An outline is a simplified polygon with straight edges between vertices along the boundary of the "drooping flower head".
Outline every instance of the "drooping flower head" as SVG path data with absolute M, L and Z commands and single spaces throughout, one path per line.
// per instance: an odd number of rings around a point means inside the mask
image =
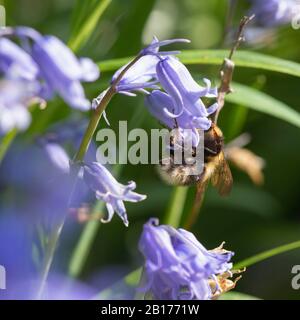
M 233 253 L 225 250 L 221 246 L 213 250 L 208 250 L 197 240 L 193 234 L 183 229 L 176 229 L 170 226 L 164 225 L 158 225 L 157 219 L 151 219 L 144 226 L 143 232 L 139 244 L 139 248 L 145 259 L 145 263 L 144 267 L 146 284 L 143 291 L 151 294 L 154 299 L 163 300 L 161 299 L 174 300 L 182 299 L 201 300 L 206 300 L 211 299 L 234 286 L 233 282 L 224 286 L 224 281 L 221 283 L 220 279 L 225 279 L 231 275 L 232 264 L 230 262 Z
M 151 44 L 140 52 L 141 58 L 127 71 L 122 79 L 117 85 L 117 92 L 132 95 L 136 95 L 131 91 L 140 91 L 146 93 L 146 104 L 150 112 L 162 123 L 172 129 L 177 127 L 181 130 L 188 129 L 192 129 L 192 137 L 193 146 L 199 145 L 199 134 L 198 130 L 209 130 L 212 121 L 208 119 L 209 115 L 215 112 L 218 106 L 216 103 L 207 108 L 200 98 L 217 98 L 217 88 L 211 88 L 211 83 L 208 79 L 204 79 L 205 87 L 200 86 L 192 77 L 187 68 L 174 56 L 178 51 L 159 52 L 159 48 L 172 43 L 181 42 L 190 42 L 185 39 L 177 39 L 160 41 L 155 37 Z M 114 82 L 127 65 L 117 71 L 111 80 Z M 158 90 L 160 85 L 164 91 Z M 146 89 L 153 90 L 150 94 Z
M 208 79 L 204 79 L 205 87 L 200 86 L 192 77 L 188 70 L 179 60 L 174 57 L 167 57 L 160 60 L 156 68 L 158 79 L 165 92 L 157 90 L 146 96 L 146 105 L 151 113 L 162 123 L 171 128 L 178 127 L 182 129 L 191 129 L 193 132 L 193 145 L 197 146 L 199 142 L 198 129 L 207 130 L 211 127 L 211 122 L 208 118 L 209 115 L 215 112 L 218 106 L 216 102 L 207 109 L 201 98 L 217 98 L 217 88 L 211 88 L 211 83 Z
M 105 223 L 110 222 L 115 211 L 122 220 L 127 227 L 129 223 L 127 216 L 126 209 L 124 205 L 124 201 L 134 202 L 138 202 L 143 200 L 147 197 L 132 191 L 136 188 L 135 182 L 131 181 L 126 185 L 120 184 L 104 166 L 97 162 L 87 163 L 83 166 L 84 172 L 84 179 L 89 187 L 95 192 L 96 198 L 100 200 L 105 202 L 108 213 L 107 219 L 100 220 Z
M 55 94 L 59 94 L 71 107 L 82 110 L 89 110 L 92 104 L 86 98 L 80 81 L 95 81 L 99 76 L 99 68 L 90 59 L 86 58 L 77 59 L 73 52 L 60 40 L 54 36 L 43 36 L 34 29 L 27 27 L 18 27 L 14 28 L 9 28 L 9 36 L 15 36 L 20 39 L 23 49 L 5 39 L 4 45 L 8 48 L 8 44 L 12 49 L 11 53 L 7 50 L 5 51 L 6 55 L 6 70 L 10 67 L 10 60 L 18 58 L 19 66 L 22 70 L 35 67 L 36 71 L 35 77 L 40 81 L 40 89 L 39 96 L 46 100 L 51 99 Z M 26 63 L 27 59 L 30 63 Z M 28 58 L 29 54 L 30 60 Z

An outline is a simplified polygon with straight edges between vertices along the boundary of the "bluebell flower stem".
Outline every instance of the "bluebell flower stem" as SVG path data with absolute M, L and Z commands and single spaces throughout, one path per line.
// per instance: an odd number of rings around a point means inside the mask
M 74 159 L 74 162 L 79 162 L 83 160 L 96 129 L 101 118 L 103 112 L 106 108 L 108 104 L 116 92 L 116 87 L 117 85 L 125 74 L 143 55 L 138 55 L 129 63 L 119 75 L 113 83 L 106 93 L 103 98 L 93 112 L 93 114 L 78 151 Z
M 68 274 L 73 278 L 78 278 L 82 272 L 84 266 L 89 255 L 91 251 L 92 245 L 95 239 L 97 233 L 100 227 L 101 223 L 100 221 L 94 221 L 92 220 L 87 222 L 82 232 L 71 257 L 69 265 Z M 143 117 L 145 109 L 140 107 L 140 112 L 135 113 L 134 117 L 130 120 L 129 127 L 130 129 L 133 125 L 138 126 L 140 122 Z M 123 167 L 121 164 L 114 166 L 113 171 L 114 175 L 117 179 L 121 174 Z M 92 212 L 92 215 L 97 212 L 101 212 L 104 207 L 104 202 L 97 202 Z M 142 116 L 141 111 L 143 114 Z
M 79 149 L 74 158 L 75 167 L 74 165 L 72 174 L 74 178 L 74 184 L 76 184 L 78 169 L 75 163 L 82 162 L 95 132 L 103 112 L 116 92 L 116 87 L 129 68 L 131 68 L 143 55 L 138 55 L 125 67 L 109 88 L 103 98 L 98 105 L 94 110 L 90 121 L 80 145 Z M 41 283 L 37 294 L 37 298 L 40 299 L 42 298 L 48 276 L 54 256 L 61 233 L 66 220 L 67 214 L 65 213 L 62 218 L 54 229 L 50 236 L 47 248 L 46 249 L 44 261 L 41 274 Z M 70 195 L 71 200 L 73 190 Z
M 170 225 L 176 228 L 178 228 L 180 224 L 182 218 L 186 197 L 187 197 L 188 187 L 178 186 L 174 188 L 171 197 L 169 206 L 165 219 L 164 224 Z

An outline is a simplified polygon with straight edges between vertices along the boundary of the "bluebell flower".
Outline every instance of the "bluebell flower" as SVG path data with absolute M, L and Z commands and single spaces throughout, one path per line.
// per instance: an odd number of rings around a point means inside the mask
M 218 106 L 216 102 L 207 109 L 201 98 L 217 98 L 217 88 L 212 88 L 211 83 L 208 79 L 204 79 L 205 87 L 200 86 L 192 77 L 188 70 L 179 60 L 174 57 L 167 57 L 160 60 L 157 66 L 157 73 L 158 79 L 165 92 L 156 90 L 146 96 L 146 104 L 150 112 L 161 122 L 170 128 L 178 127 L 182 129 L 191 129 L 193 132 L 193 143 L 196 147 L 199 142 L 199 129 L 208 130 L 211 125 L 211 121 L 208 117 L 215 112 Z
M 47 100 L 53 97 L 54 93 L 58 93 L 71 107 L 82 110 L 86 110 L 90 109 L 91 105 L 90 101 L 86 99 L 81 81 L 95 81 L 99 76 L 99 69 L 90 59 L 86 58 L 77 59 L 73 52 L 60 40 L 56 37 L 52 36 L 43 36 L 33 29 L 26 27 L 18 27 L 12 30 L 14 35 L 18 36 L 26 44 L 26 49 L 39 68 L 39 77 L 43 86 L 40 93 L 41 97 Z
M 156 66 L 159 61 L 161 56 L 169 55 L 173 55 L 179 53 L 179 51 L 175 51 L 161 52 L 159 50 L 161 46 L 165 46 L 173 43 L 177 43 L 181 42 L 186 43 L 191 41 L 184 39 L 175 39 L 160 41 L 155 37 L 154 38 L 150 45 L 145 48 L 141 50 L 140 54 L 142 57 L 126 72 L 124 76 L 116 87 L 117 92 L 124 94 L 131 95 L 136 95 L 131 91 L 138 91 L 146 93 L 145 89 L 156 89 L 159 87 L 157 85 L 158 81 L 156 73 Z M 129 64 L 126 64 L 115 73 L 112 78 L 113 83 L 119 75 L 124 69 Z
M 140 239 L 139 248 L 145 258 L 144 273 L 146 282 L 143 291 L 152 295 L 154 299 L 160 300 L 165 299 L 169 300 L 188 299 L 205 300 L 214 298 L 217 293 L 226 289 L 218 280 L 229 276 L 232 265 L 230 262 L 233 253 L 223 249 L 222 246 L 213 250 L 208 250 L 197 240 L 193 234 L 183 229 L 177 230 L 170 226 L 164 225 L 158 225 L 157 219 L 151 219 L 144 226 L 143 232 Z
M 104 166 L 96 162 L 91 163 L 86 163 L 83 168 L 84 168 L 84 179 L 89 187 L 95 192 L 96 198 L 100 200 L 105 202 L 108 213 L 107 219 L 103 219 L 101 220 L 103 223 L 110 222 L 115 212 L 117 213 L 122 220 L 126 226 L 128 226 L 128 222 L 126 210 L 124 205 L 124 201 L 137 202 L 144 200 L 147 197 L 132 191 L 136 188 L 135 182 L 131 181 L 126 185 L 120 184 Z
M 300 13 L 299 6 L 299 2 L 296 0 L 270 0 L 266 1 L 256 0 L 250 0 L 252 6 L 250 10 L 250 14 L 255 14 L 255 18 L 258 23 L 263 26 L 268 27 L 290 23 L 295 16 Z
M 0 38 L 0 74 L 2 73 L 6 77 L 16 79 L 23 79 L 32 81 L 37 79 L 39 71 L 37 64 L 33 60 L 30 55 L 17 45 L 8 39 L 4 38 Z
M 30 113 L 28 109 L 29 104 L 34 100 L 38 90 L 38 85 L 33 82 L 29 82 L 22 80 L 16 80 L 4 79 L 0 81 L 0 134 L 4 134 L 9 131 L 15 128 L 21 131 L 25 130 L 30 125 L 31 121 L 31 117 Z
M 37 142 L 42 148 L 53 165 L 64 173 L 70 173 L 70 163 L 71 159 L 66 149 L 69 149 L 73 154 L 78 148 L 87 126 L 87 119 L 80 119 L 76 117 L 72 117 L 72 118 L 65 120 L 56 124 L 50 128 L 46 134 L 37 138 Z M 92 141 L 84 158 L 88 161 L 93 161 L 95 157 L 96 151 L 96 146 Z

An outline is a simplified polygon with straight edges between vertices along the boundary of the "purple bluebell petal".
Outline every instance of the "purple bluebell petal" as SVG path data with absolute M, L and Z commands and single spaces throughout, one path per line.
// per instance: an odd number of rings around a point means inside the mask
M 92 82 L 98 79 L 100 75 L 100 71 L 98 67 L 91 59 L 87 58 L 80 58 L 79 61 L 81 68 L 81 75 L 80 79 L 83 81 L 90 82 Z
M 152 115 L 156 118 L 162 123 L 166 125 L 167 127 L 171 128 L 175 127 L 175 121 L 165 113 L 164 109 L 168 109 L 170 112 L 173 111 L 174 106 L 172 98 L 167 94 L 163 92 L 158 90 L 155 90 L 150 94 L 145 97 L 145 102 L 146 106 Z
M 156 82 L 156 65 L 160 58 L 150 55 L 152 56 L 144 56 L 139 59 L 125 74 L 119 83 L 116 87 L 117 91 L 125 91 L 129 92 L 134 90 L 138 90 L 140 88 L 148 88 L 149 85 L 151 89 Z M 119 75 L 124 69 L 129 64 L 127 64 L 115 72 L 112 78 L 112 82 L 116 80 Z
M 31 121 L 31 116 L 27 108 L 33 98 L 34 99 L 40 87 L 34 82 L 30 82 L 23 80 L 16 80 L 1 80 L 0 83 L 0 133 L 5 133 L 15 128 L 21 130 L 25 130 L 29 125 Z
M 91 77 L 93 80 L 95 76 L 95 72 L 93 69 L 90 73 L 86 73 L 83 77 L 83 70 L 82 66 L 74 55 L 58 38 L 51 36 L 47 36 L 42 38 L 34 44 L 32 55 L 40 68 L 42 77 L 45 78 L 48 85 L 54 92 L 58 92 L 68 104 L 75 108 L 82 110 L 88 110 L 90 107 L 90 102 L 85 97 L 84 91 L 81 85 L 80 80 Z M 85 59 L 85 69 L 87 66 L 87 62 Z M 90 62 L 88 68 L 91 69 Z
M 70 169 L 70 160 L 68 155 L 61 145 L 54 143 L 49 142 L 44 145 L 44 149 L 48 156 L 48 157 L 56 167 L 63 171 L 61 172 L 69 173 Z
M 128 226 L 128 223 L 126 211 L 123 201 L 136 202 L 144 200 L 146 197 L 145 195 L 141 195 L 132 191 L 136 186 L 134 182 L 129 182 L 128 185 L 124 185 L 120 184 L 104 166 L 96 162 L 86 163 L 84 166 L 84 179 L 87 184 L 95 193 L 97 198 L 105 202 L 106 202 L 108 211 L 108 218 L 104 220 L 108 221 L 112 218 L 113 212 L 117 213 L 123 221 L 126 226 Z
M 215 281 L 217 275 L 227 272 L 233 267 L 229 262 L 233 254 L 224 250 L 225 249 L 206 250 L 204 246 L 200 244 L 193 234 L 182 229 L 177 230 L 172 227 L 163 225 L 159 226 L 156 220 L 150 219 L 144 226 L 143 232 L 139 244 L 139 248 L 145 259 L 145 264 L 144 268 L 146 283 L 143 290 L 149 291 L 155 299 L 174 299 L 207 300 L 212 298 L 213 292 L 209 282 Z
M 152 41 L 150 45 L 143 49 L 141 52 L 142 55 L 157 54 L 161 54 L 163 53 L 158 51 L 160 47 L 175 43 L 190 43 L 190 40 L 186 39 L 174 39 L 159 41 L 157 37 L 154 36 Z
M 270 0 L 266 1 L 256 0 L 249 0 L 252 2 L 252 6 L 250 10 L 249 14 L 255 14 L 255 21 L 259 24 L 264 27 L 272 27 L 289 23 L 293 20 L 292 19 L 298 15 L 300 10 L 296 0 Z
M 38 73 L 38 67 L 29 54 L 24 51 L 24 50 L 14 43 L 8 39 L 4 38 L 0 38 L 0 73 L 3 72 L 7 76 L 13 78 L 17 78 L 29 80 L 36 80 Z

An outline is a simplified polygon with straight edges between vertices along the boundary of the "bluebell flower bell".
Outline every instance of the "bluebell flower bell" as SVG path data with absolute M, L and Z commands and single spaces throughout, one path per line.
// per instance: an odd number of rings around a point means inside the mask
M 33 82 L 29 82 L 22 80 L 18 80 L 4 79 L 0 81 L 0 134 L 4 134 L 10 131 L 15 128 L 21 131 L 25 130 L 30 125 L 31 121 L 31 117 L 30 113 L 28 109 L 29 104 L 33 101 L 38 90 L 37 84 Z
M 267 27 L 271 27 L 285 24 L 290 23 L 295 16 L 300 13 L 299 4 L 298 0 L 270 0 L 266 1 L 256 0 L 250 0 L 252 6 L 250 10 L 250 14 L 255 14 L 255 18 L 258 23 L 262 26 Z
M 99 76 L 99 69 L 90 59 L 86 58 L 77 59 L 73 52 L 60 40 L 56 37 L 52 36 L 43 36 L 33 29 L 26 27 L 19 27 L 12 29 L 12 33 L 17 36 L 25 43 L 24 47 L 38 66 L 39 70 L 39 77 L 43 86 L 40 93 L 41 97 L 47 100 L 53 97 L 54 93 L 58 93 L 71 107 L 82 110 L 86 110 L 90 109 L 91 105 L 90 101 L 86 99 L 81 81 L 86 81 L 88 82 L 96 80 Z
M 31 81 L 36 80 L 38 76 L 39 70 L 37 65 L 28 53 L 21 48 L 10 40 L 5 38 L 0 38 L 0 74 L 4 74 L 6 77 L 16 79 L 23 79 Z
M 124 205 L 124 201 L 137 202 L 144 200 L 147 197 L 132 191 L 136 188 L 135 182 L 131 181 L 126 185 L 120 184 L 104 166 L 96 162 L 91 163 L 87 163 L 83 166 L 84 170 L 84 174 L 83 177 L 89 188 L 95 191 L 96 198 L 100 200 L 105 202 L 108 213 L 107 219 L 100 220 L 104 223 L 110 222 L 115 212 L 117 213 L 127 227 L 129 223 L 128 220 L 126 210 Z
M 146 93 L 145 89 L 156 89 L 159 87 L 157 85 L 158 81 L 156 73 L 156 66 L 159 61 L 161 56 L 172 55 L 179 53 L 179 51 L 159 52 L 160 47 L 179 42 L 186 43 L 191 42 L 186 39 L 175 39 L 160 41 L 155 37 L 154 38 L 150 45 L 143 49 L 141 51 L 139 54 L 141 57 L 125 74 L 124 76 L 116 87 L 116 90 L 120 93 L 128 95 L 136 95 L 131 91 L 138 91 Z M 113 83 L 128 64 L 126 64 L 115 73 L 112 78 Z
M 216 111 L 218 107 L 217 103 L 212 104 L 208 109 L 200 98 L 217 98 L 217 88 L 212 88 L 211 83 L 208 79 L 204 79 L 205 87 L 200 86 L 192 77 L 187 68 L 175 57 L 167 57 L 160 60 L 157 66 L 157 77 L 165 92 L 155 90 L 150 94 L 146 96 L 146 104 L 150 112 L 161 122 L 170 128 L 178 127 L 182 129 L 191 129 L 193 132 L 193 143 L 196 147 L 199 142 L 199 129 L 208 130 L 211 125 L 211 121 L 208 117 Z
M 230 271 L 232 268 L 230 261 L 233 253 L 225 250 L 221 247 L 213 250 L 208 250 L 197 240 L 193 234 L 183 229 L 176 229 L 170 226 L 164 225 L 158 225 L 157 219 L 151 219 L 145 225 L 139 243 L 139 248 L 145 259 L 144 271 L 145 277 L 145 286 L 141 289 L 145 292 L 151 294 L 154 299 L 163 300 L 161 299 L 174 300 L 182 299 L 201 300 L 206 300 L 214 298 L 217 293 L 225 289 L 218 280 L 230 275 Z

